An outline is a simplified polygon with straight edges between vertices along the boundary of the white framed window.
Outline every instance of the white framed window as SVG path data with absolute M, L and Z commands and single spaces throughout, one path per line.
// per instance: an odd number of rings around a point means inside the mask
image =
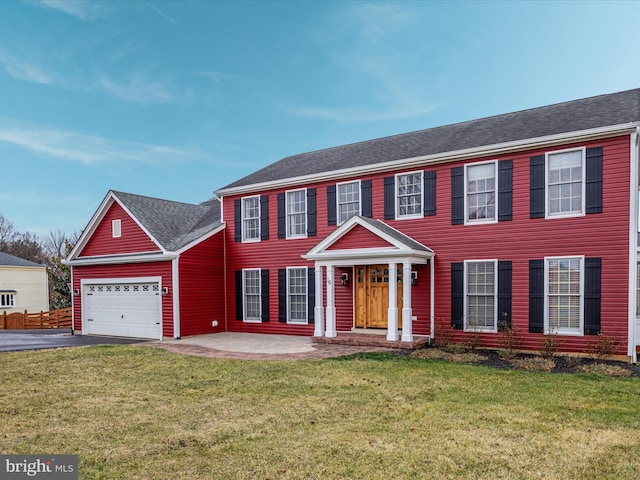
M 308 307 L 307 303 L 308 299 L 307 293 L 308 283 L 307 267 L 287 267 L 287 323 L 304 324 L 308 323 Z
M 16 298 L 15 292 L 2 292 L 4 293 L 0 293 L 0 308 L 11 308 L 15 307 L 15 296 Z
M 242 273 L 243 299 L 243 320 L 247 322 L 261 322 L 261 273 L 260 269 L 244 269 Z
M 545 169 L 546 187 L 546 217 L 567 217 L 585 215 L 584 204 L 586 184 L 585 179 L 585 148 L 546 153 L 546 165 Z
M 121 220 L 119 219 L 115 219 L 117 220 L 112 220 L 112 238 L 120 238 L 122 233 L 121 232 Z
M 465 280 L 464 287 L 464 327 L 465 331 L 497 332 L 497 260 L 475 260 L 464 262 L 464 276 Z
M 545 257 L 545 334 L 582 335 L 583 330 L 584 257 Z
M 286 194 L 286 238 L 301 238 L 307 236 L 307 226 L 306 189 L 287 191 Z
M 242 238 L 243 242 L 260 241 L 260 196 L 252 196 L 248 197 L 242 198 Z
M 497 222 L 497 161 L 465 165 L 465 223 L 490 223 Z
M 361 214 L 361 189 L 360 180 L 340 183 L 337 184 L 337 210 L 338 216 L 337 220 L 339 225 L 343 223 L 353 216 Z
M 409 218 L 417 218 L 423 216 L 423 171 L 415 172 L 403 174 L 397 174 L 395 179 L 396 189 L 396 219 Z

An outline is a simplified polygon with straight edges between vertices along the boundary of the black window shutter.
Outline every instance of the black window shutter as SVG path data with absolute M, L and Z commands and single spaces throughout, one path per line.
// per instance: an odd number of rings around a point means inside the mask
M 498 261 L 498 330 L 509 330 L 512 325 L 511 319 L 512 315 L 512 261 Z
M 544 285 L 545 281 L 544 276 L 544 260 L 529 260 L 529 333 L 544 333 Z
M 307 236 L 317 236 L 317 224 L 316 201 L 316 188 L 307 189 Z
M 371 218 L 373 217 L 372 210 L 372 180 L 362 180 L 360 184 L 361 190 L 361 212 L 363 217 Z
M 327 186 L 327 207 L 328 225 L 332 226 L 337 224 L 337 216 L 336 193 L 336 185 Z
M 307 271 L 308 271 L 308 291 L 308 323 L 313 324 L 315 320 L 315 270 L 313 267 L 309 267 Z
M 268 322 L 270 317 L 270 312 L 269 289 L 269 270 L 261 270 L 261 322 Z
M 530 218 L 545 218 L 545 155 L 544 155 L 530 157 Z
M 586 149 L 586 191 L 585 210 L 586 214 L 602 213 L 603 205 L 602 195 L 603 193 L 603 147 L 595 147 Z
M 234 240 L 239 243 L 242 239 L 242 218 L 241 201 L 241 199 L 234 200 Z
M 269 198 L 267 194 L 260 197 L 260 220 L 261 236 L 261 240 L 268 240 L 269 236 L 269 215 L 268 202 Z
M 585 258 L 585 274 L 584 297 L 584 333 L 587 335 L 598 335 L 601 331 L 601 323 L 600 319 L 601 307 L 601 258 Z
M 277 193 L 277 213 L 278 219 L 277 223 L 278 227 L 278 239 L 286 238 L 286 214 L 285 197 L 285 193 Z
M 395 219 L 395 176 L 384 177 L 384 219 Z
M 451 264 L 451 327 L 454 329 L 463 329 L 464 325 L 464 300 L 463 296 L 464 288 L 464 262 L 456 262 Z
M 236 306 L 236 320 L 243 320 L 243 274 L 242 270 L 235 270 Z
M 436 173 L 435 169 L 430 171 L 426 171 L 423 173 L 424 193 L 423 191 L 424 199 L 424 216 L 431 216 L 436 215 Z
M 278 321 L 286 323 L 287 319 L 287 308 L 286 279 L 286 269 L 278 269 Z
M 464 167 L 455 167 L 451 169 L 451 223 L 454 224 L 464 224 Z
M 512 206 L 513 160 L 504 160 L 498 162 L 498 221 L 508 221 L 512 220 Z

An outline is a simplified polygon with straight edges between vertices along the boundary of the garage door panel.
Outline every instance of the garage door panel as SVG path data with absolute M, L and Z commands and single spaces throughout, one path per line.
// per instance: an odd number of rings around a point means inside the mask
M 144 338 L 161 338 L 162 334 L 159 282 L 148 282 L 142 283 L 128 282 L 126 283 L 98 284 L 85 284 L 84 289 L 84 299 L 85 321 L 84 330 L 86 334 L 121 336 Z

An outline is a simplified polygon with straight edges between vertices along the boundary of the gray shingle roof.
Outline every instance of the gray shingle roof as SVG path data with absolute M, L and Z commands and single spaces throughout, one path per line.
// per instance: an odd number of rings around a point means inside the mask
M 592 97 L 449 125 L 310 152 L 289 156 L 228 185 L 224 189 L 243 186 L 376 164 L 386 162 L 467 149 L 608 126 L 626 124 L 640 121 L 640 88 L 616 93 Z
M 380 220 L 360 216 L 359 218 L 369 224 L 393 238 L 400 243 L 414 250 L 418 251 L 433 252 L 431 249 L 416 241 L 410 237 L 397 230 Z
M 44 267 L 43 265 L 27 260 L 17 257 L 0 251 L 0 266 L 28 267 Z
M 168 251 L 176 251 L 218 227 L 222 224 L 221 217 L 221 208 L 220 201 L 214 198 L 199 205 L 177 202 L 121 192 L 111 191 L 115 196 L 136 218 L 159 243 Z

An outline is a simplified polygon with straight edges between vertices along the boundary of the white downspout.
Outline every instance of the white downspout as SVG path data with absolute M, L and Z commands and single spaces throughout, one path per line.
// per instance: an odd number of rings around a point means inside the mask
M 433 344 L 435 337 L 435 304 L 434 306 L 435 298 L 435 287 L 434 283 L 435 275 L 434 262 L 435 254 L 429 258 L 430 270 L 430 344 Z
M 181 336 L 180 331 L 180 319 L 179 276 L 179 256 L 172 260 L 172 288 L 173 310 L 173 322 L 174 338 L 179 340 Z
M 638 164 L 640 157 L 639 147 L 640 131 L 640 127 L 636 127 L 636 131 L 631 134 L 630 139 L 630 210 L 629 233 L 629 284 L 628 307 L 628 354 L 634 363 L 637 363 L 636 342 L 636 317 L 639 312 L 636 312 L 637 273 L 638 249 L 637 241 L 638 235 L 638 210 L 639 206 L 638 175 Z

